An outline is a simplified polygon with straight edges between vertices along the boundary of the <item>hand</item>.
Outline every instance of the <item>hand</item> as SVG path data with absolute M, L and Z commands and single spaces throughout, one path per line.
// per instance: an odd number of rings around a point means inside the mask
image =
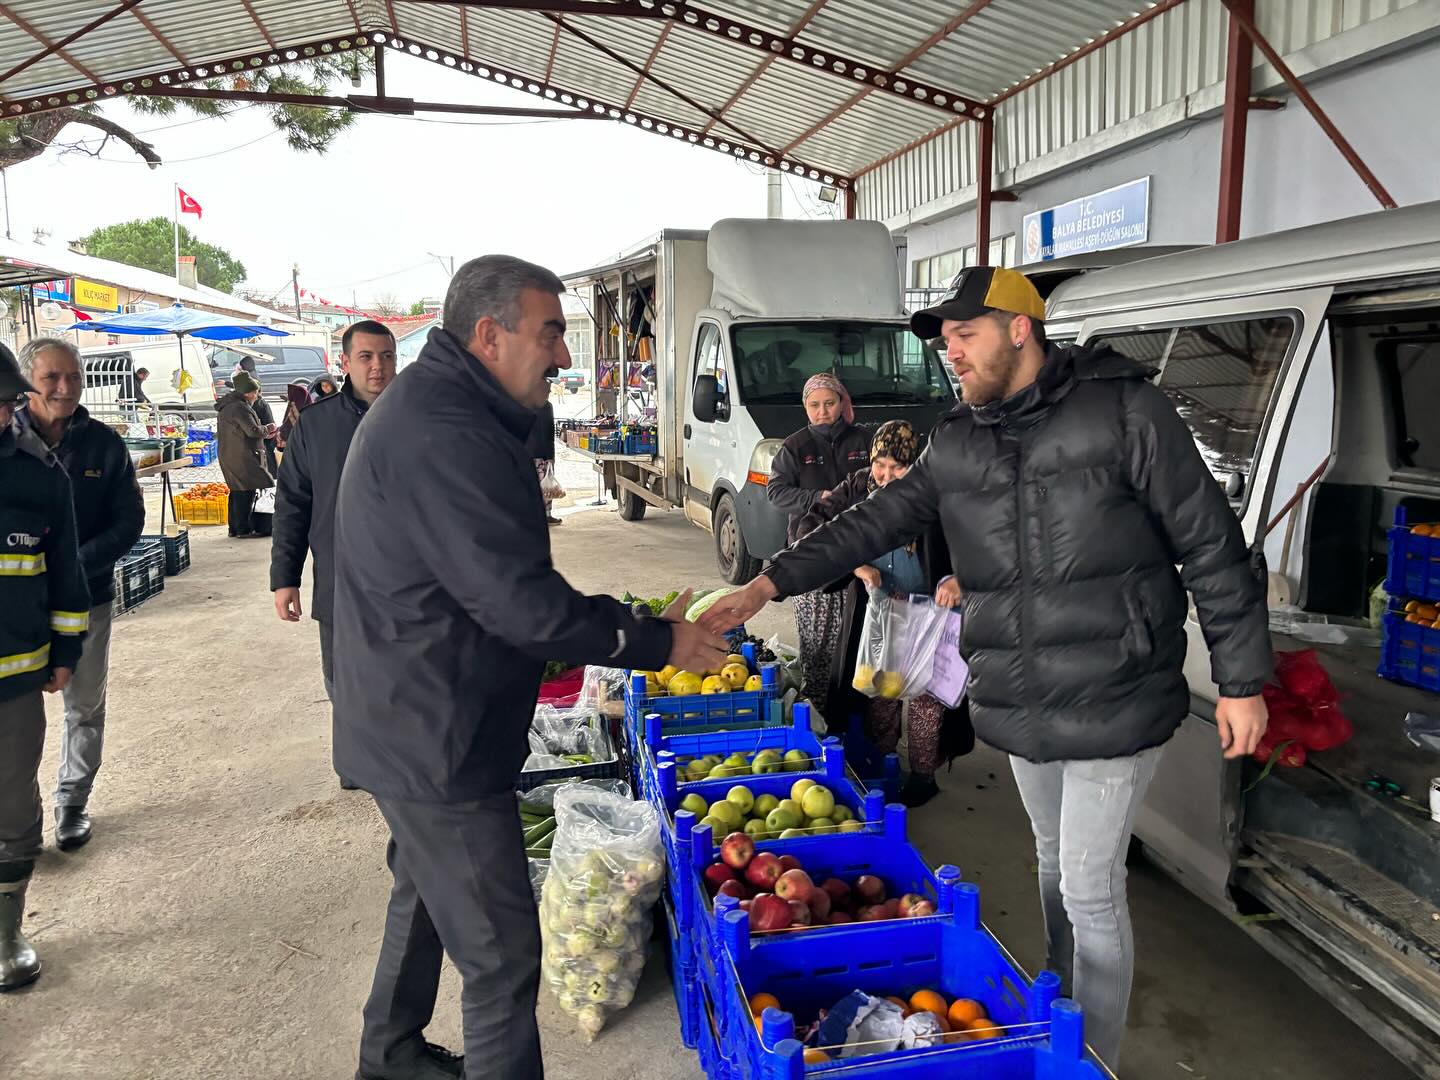
M 938 586 L 935 595 L 935 604 L 947 608 L 955 608 L 961 599 L 961 590 L 957 580 L 953 577 L 949 577 Z
M 878 589 L 881 584 L 881 574 L 875 567 L 866 565 L 858 568 L 854 572 L 854 576 L 870 589 Z
M 1236 698 L 1219 697 L 1216 707 L 1216 721 L 1224 759 L 1234 759 L 1252 754 L 1268 727 L 1268 711 L 1262 695 L 1255 695 L 1250 697 Z
M 299 589 L 295 587 L 284 587 L 274 590 L 274 603 L 276 612 L 281 621 L 298 622 L 303 614 Z
M 64 690 L 69 683 L 72 673 L 72 669 L 63 667 L 57 667 L 52 670 L 50 679 L 43 687 L 44 693 L 55 693 Z
M 722 634 L 742 624 L 761 610 L 765 604 L 777 596 L 778 591 L 768 577 L 763 574 L 753 579 L 750 584 L 716 602 L 700 617 L 699 625 L 711 633 Z
M 721 669 L 729 650 L 725 639 L 695 624 L 681 620 L 672 623 L 672 644 L 667 663 L 683 671 L 701 672 Z

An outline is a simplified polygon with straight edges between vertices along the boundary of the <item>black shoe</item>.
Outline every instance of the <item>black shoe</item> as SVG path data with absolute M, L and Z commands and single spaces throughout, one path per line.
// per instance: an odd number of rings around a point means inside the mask
M 917 808 L 927 803 L 941 792 L 933 777 L 924 777 L 912 774 L 906 781 L 899 792 L 898 799 L 907 808 Z
M 552 526 L 557 526 L 563 524 L 563 520 L 553 516 L 547 516 L 547 525 Z
M 421 1055 L 411 1062 L 393 1067 L 383 1075 L 365 1073 L 362 1068 L 355 1073 L 355 1080 L 455 1080 L 464 1076 L 464 1057 L 437 1045 L 427 1042 Z
M 23 935 L 21 928 L 23 920 L 25 893 L 28 882 L 0 884 L 0 896 L 0 991 L 14 990 L 35 981 L 41 973 L 41 964 L 35 952 Z
M 55 835 L 58 848 L 62 851 L 69 851 L 81 847 L 90 840 L 92 833 L 92 822 L 83 805 L 69 805 L 56 808 L 56 824 Z

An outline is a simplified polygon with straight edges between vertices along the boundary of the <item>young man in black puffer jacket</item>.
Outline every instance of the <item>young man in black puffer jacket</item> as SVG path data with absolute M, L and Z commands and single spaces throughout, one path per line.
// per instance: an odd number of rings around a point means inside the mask
M 1044 303 L 1028 280 L 1014 271 L 979 266 L 963 272 L 942 304 L 913 316 L 911 329 L 923 339 L 942 338 L 964 402 L 938 424 L 926 450 L 909 473 L 782 553 L 750 586 L 713 606 L 700 621 L 709 628 L 740 624 L 770 599 L 804 593 L 940 522 L 962 592 L 962 651 L 971 668 L 969 695 L 976 734 L 1008 754 L 1035 831 L 1050 965 L 1085 1009 L 1089 1042 L 1113 1068 L 1118 1057 L 1134 964 L 1123 863 L 1135 817 L 1164 746 L 1190 711 L 1185 674 L 1187 593 L 1193 596 L 1219 693 L 1216 717 L 1221 752 L 1229 759 L 1253 752 L 1268 722 L 1261 692 L 1272 666 L 1262 560 L 1251 555 L 1236 518 L 1173 405 L 1149 380 L 1155 373 L 1104 347 L 1063 348 L 1043 343 Z

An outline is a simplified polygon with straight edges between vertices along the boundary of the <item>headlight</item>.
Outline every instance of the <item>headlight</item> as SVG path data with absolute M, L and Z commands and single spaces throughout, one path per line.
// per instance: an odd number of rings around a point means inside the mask
M 758 443 L 753 451 L 748 471 L 747 481 L 763 486 L 767 484 L 774 460 L 783 445 L 783 440 L 775 439 L 766 439 Z

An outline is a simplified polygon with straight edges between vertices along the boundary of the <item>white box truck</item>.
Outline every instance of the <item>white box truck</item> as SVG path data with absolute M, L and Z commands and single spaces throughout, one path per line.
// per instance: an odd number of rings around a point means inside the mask
M 725 219 L 706 231 L 664 230 L 652 244 L 630 258 L 569 276 L 566 281 L 594 313 L 597 357 L 621 351 L 619 386 L 625 387 L 642 338 L 653 340 L 653 379 L 628 390 L 616 403 L 620 416 L 636 421 L 648 407 L 658 428 L 657 452 L 652 455 L 593 455 L 626 520 L 641 520 L 649 506 L 682 509 L 689 520 L 713 534 L 720 573 L 733 584 L 748 580 L 785 542 L 785 518 L 765 498 L 771 463 L 783 440 L 807 423 L 800 395 L 807 378 L 821 371 L 835 372 L 852 394 L 858 423 L 872 427 L 891 419 L 907 419 L 924 433 L 956 402 L 941 357 L 908 331 L 894 246 L 889 232 L 878 222 Z

